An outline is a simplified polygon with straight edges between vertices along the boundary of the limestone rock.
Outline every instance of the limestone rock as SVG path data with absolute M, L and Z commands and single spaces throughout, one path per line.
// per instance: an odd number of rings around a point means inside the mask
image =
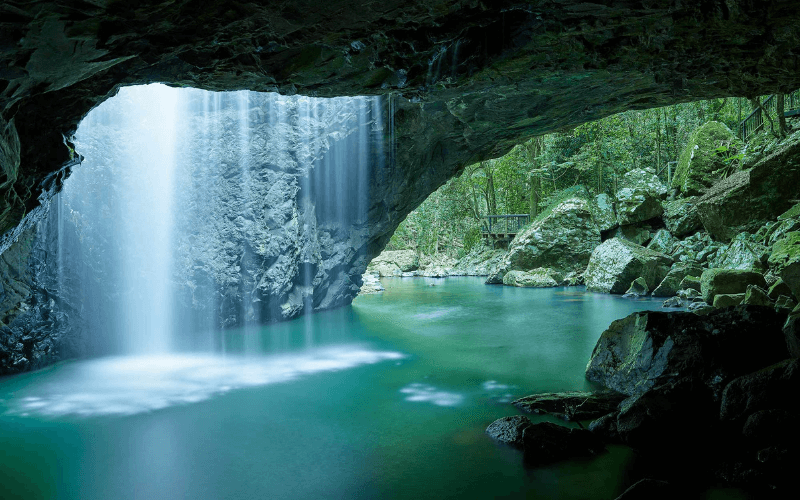
M 659 284 L 667 274 L 672 263 L 671 259 L 665 255 L 650 250 L 620 238 L 613 238 L 603 243 L 593 251 L 585 275 L 587 290 L 608 293 L 624 293 L 632 281 L 639 277 L 643 277 L 649 288 L 653 288 Z
M 666 300 L 662 303 L 662 307 L 667 308 L 677 308 L 684 307 L 685 304 L 683 299 L 679 297 L 675 296 Z
M 503 284 L 511 286 L 524 287 L 555 287 L 560 285 L 564 279 L 562 274 L 554 270 L 547 268 L 537 268 L 530 271 L 510 271 L 505 274 L 503 280 Z
M 572 197 L 560 203 L 542 218 L 531 223 L 525 230 L 518 234 L 510 244 L 508 254 L 498 270 L 490 275 L 490 280 L 502 279 L 503 274 L 513 270 L 526 271 L 537 268 L 550 268 L 564 272 L 581 271 L 585 268 L 593 251 L 600 243 L 600 232 L 594 221 L 588 201 L 579 197 Z
M 365 273 L 362 277 L 362 285 L 359 292 L 360 296 L 361 295 L 378 293 L 386 290 L 385 289 L 376 275 L 369 273 Z
M 652 172 L 640 169 L 634 169 L 625 174 L 622 181 L 623 187 L 616 193 L 618 222 L 621 226 L 639 223 L 660 216 L 663 212 L 661 201 L 666 197 L 667 189 Z
M 718 294 L 745 294 L 748 285 L 755 285 L 766 289 L 766 283 L 763 276 L 759 272 L 739 270 L 719 269 L 715 269 L 704 270 L 701 279 L 701 291 L 704 301 L 708 303 L 714 303 L 714 297 Z
M 702 273 L 702 269 L 698 266 L 694 264 L 675 263 L 665 277 L 653 291 L 652 295 L 655 297 L 669 297 L 674 295 L 680 290 L 687 287 L 682 286 L 686 277 L 699 277 Z
M 681 238 L 691 234 L 702 228 L 702 224 L 696 209 L 696 197 L 688 197 L 663 202 L 664 211 L 663 218 L 667 228 L 676 238 Z
M 475 276 L 488 276 L 491 271 L 499 266 L 506 254 L 505 250 L 491 248 L 489 245 L 479 244 L 474 247 L 463 257 L 458 261 L 453 269 L 452 274 L 458 275 Z
M 662 229 L 657 231 L 647 246 L 648 249 L 668 255 L 671 254 L 677 240 L 669 231 Z
M 727 383 L 734 378 L 786 358 L 787 352 L 782 329 L 785 316 L 769 308 L 746 307 L 720 310 L 701 317 L 683 312 L 639 312 L 613 322 L 597 342 L 586 370 L 587 379 L 628 395 L 641 394 L 656 386 L 680 384 L 689 379 L 695 385 L 704 384 L 710 396 L 719 395 Z
M 741 149 L 741 143 L 725 124 L 711 120 L 699 127 L 691 136 L 680 156 L 676 170 L 673 177 L 672 186 L 677 189 L 683 194 L 690 196 L 703 194 L 717 180 L 722 177 L 722 172 L 726 166 L 724 159 L 726 153 L 720 152 L 718 148 L 725 147 L 730 151 L 736 151 Z
M 614 410 L 626 396 L 613 391 L 596 391 L 592 392 L 578 391 L 567 391 L 563 392 L 538 394 L 517 399 L 511 403 L 524 412 L 536 414 L 550 414 L 567 421 L 577 421 L 597 418 Z
M 647 283 L 645 279 L 640 277 L 632 281 L 628 289 L 623 296 L 626 297 L 638 297 L 645 296 L 649 293 L 649 289 Z
M 498 442 L 523 450 L 526 463 L 541 465 L 579 456 L 591 456 L 601 451 L 605 448 L 593 434 L 587 430 L 563 427 L 549 422 L 534 424 L 525 416 L 512 416 L 498 419 L 488 426 L 485 433 Z
M 645 245 L 653 238 L 653 233 L 647 225 L 634 224 L 630 225 L 618 226 L 615 230 L 611 232 L 611 237 L 622 238 L 632 242 L 638 245 Z
M 608 231 L 616 227 L 617 225 L 617 216 L 614 207 L 614 202 L 611 197 L 604 193 L 596 195 L 594 202 L 594 219 L 596 224 L 601 232 Z
M 368 267 L 369 272 L 377 273 L 381 276 L 398 276 L 404 272 L 416 271 L 419 267 L 419 258 L 416 250 L 397 250 L 393 251 L 385 251 L 380 254 L 371 261 Z

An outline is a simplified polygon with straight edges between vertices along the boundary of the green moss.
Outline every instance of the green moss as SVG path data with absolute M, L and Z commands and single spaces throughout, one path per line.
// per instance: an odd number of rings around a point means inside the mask
M 793 219 L 792 218 L 800 217 L 800 202 L 776 218 L 779 220 Z
M 725 125 L 719 122 L 712 121 L 706 123 L 697 129 L 692 135 L 681 153 L 672 183 L 673 187 L 679 189 L 684 195 L 697 195 L 701 194 L 722 176 L 722 172 L 727 166 L 724 160 L 730 153 L 741 149 L 741 143 Z M 728 152 L 717 151 L 722 146 L 728 147 Z
M 792 262 L 800 262 L 800 231 L 794 231 L 788 233 L 781 239 L 775 242 L 772 248 L 772 252 L 768 260 L 769 266 L 773 273 L 779 274 L 782 269 Z

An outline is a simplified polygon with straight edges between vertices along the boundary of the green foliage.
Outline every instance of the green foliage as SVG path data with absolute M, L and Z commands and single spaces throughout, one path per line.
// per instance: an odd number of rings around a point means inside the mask
M 697 102 L 647 110 L 633 110 L 581 125 L 571 130 L 535 137 L 516 147 L 503 157 L 467 166 L 460 177 L 451 180 L 431 196 L 401 224 L 390 243 L 390 249 L 413 248 L 424 254 L 446 253 L 454 258 L 462 255 L 479 241 L 481 216 L 502 214 L 532 214 L 532 219 L 544 217 L 559 202 L 579 192 L 591 197 L 599 193 L 614 194 L 623 175 L 633 168 L 653 168 L 665 184 L 672 181 L 670 174 L 690 137 L 700 125 L 710 121 L 718 122 L 721 128 L 736 130 L 739 122 L 751 111 L 747 100 L 729 98 Z M 734 140 L 714 142 L 712 150 L 721 160 L 714 172 L 714 176 L 726 176 L 739 168 L 744 158 L 740 144 Z

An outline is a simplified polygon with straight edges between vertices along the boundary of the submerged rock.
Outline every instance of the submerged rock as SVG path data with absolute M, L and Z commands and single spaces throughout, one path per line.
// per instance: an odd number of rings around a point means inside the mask
M 617 238 L 613 238 L 603 243 L 593 251 L 585 275 L 587 290 L 608 293 L 624 293 L 632 281 L 640 277 L 644 278 L 648 288 L 653 288 L 659 284 L 669 271 L 672 261 L 668 256 L 652 251 L 628 241 Z
M 569 428 L 548 422 L 533 424 L 526 416 L 511 416 L 498 419 L 488 426 L 486 433 L 492 438 L 502 443 L 523 450 L 525 463 L 532 466 L 538 466 L 577 457 L 591 456 L 603 451 L 605 447 L 599 439 L 588 430 L 582 429 Z
M 614 391 L 596 391 L 592 392 L 578 391 L 565 391 L 567 392 L 544 393 L 524 397 L 511 402 L 517 408 L 528 413 L 539 414 L 550 414 L 567 421 L 576 421 L 596 418 L 615 410 L 626 396 Z

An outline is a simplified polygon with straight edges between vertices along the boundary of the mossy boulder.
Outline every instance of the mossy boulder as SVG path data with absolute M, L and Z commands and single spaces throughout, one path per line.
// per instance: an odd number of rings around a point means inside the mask
M 796 134 L 774 152 L 760 161 L 751 169 L 738 172 L 716 183 L 702 196 L 696 201 L 697 212 L 705 229 L 717 240 L 727 242 L 743 231 L 755 233 L 767 222 L 772 220 L 794 206 L 792 200 L 796 199 L 800 182 L 800 134 Z
M 716 295 L 725 294 L 744 294 L 747 290 L 748 285 L 755 285 L 763 289 L 766 288 L 766 282 L 763 275 L 755 271 L 723 269 L 714 268 L 705 270 L 701 277 L 701 293 L 705 302 L 709 304 L 715 304 L 714 300 Z
M 715 181 L 722 177 L 722 172 L 727 166 L 725 162 L 726 155 L 741 148 L 741 143 L 725 124 L 714 121 L 706 123 L 695 130 L 681 153 L 672 183 L 672 187 L 678 189 L 680 193 L 689 196 L 700 195 L 713 185 Z M 727 151 L 719 151 L 723 147 Z
M 612 238 L 597 247 L 592 254 L 584 276 L 587 286 L 587 290 L 606 293 L 624 293 L 633 281 L 640 277 L 644 278 L 649 290 L 656 287 L 663 279 L 669 271 L 672 264 L 672 259 L 666 255 L 653 251 L 621 238 Z
M 593 213 L 595 221 L 600 231 L 608 231 L 617 226 L 617 218 L 614 206 L 614 201 L 611 197 L 604 193 L 600 193 L 595 197 L 593 207 Z
M 647 246 L 648 249 L 668 255 L 671 254 L 674 247 L 677 242 L 676 238 L 668 231 L 663 229 L 657 231 L 650 241 Z
M 769 255 L 767 247 L 756 240 L 751 233 L 742 232 L 735 236 L 728 247 L 719 255 L 714 260 L 714 267 L 733 269 L 752 270 L 760 272 L 764 272 L 767 267 L 767 260 Z
M 489 276 L 486 283 L 501 283 L 506 273 L 513 270 L 524 271 L 539 268 L 549 268 L 564 272 L 581 271 L 586 267 L 592 252 L 600 242 L 600 231 L 594 220 L 589 200 L 576 195 L 562 201 L 519 233 L 510 244 L 507 256 Z
M 622 188 L 616 192 L 617 206 L 617 213 L 618 221 L 621 226 L 639 223 L 659 216 L 663 213 L 662 200 L 666 198 L 667 188 L 652 171 L 641 169 L 634 169 L 625 174 L 621 182 Z
M 640 277 L 632 281 L 627 291 L 625 292 L 624 297 L 636 297 L 645 296 L 649 293 L 649 289 L 647 283 L 645 279 Z
M 697 197 L 687 197 L 663 202 L 664 211 L 663 218 L 668 230 L 676 237 L 681 238 L 693 233 L 702 227 L 702 224 L 696 209 Z

